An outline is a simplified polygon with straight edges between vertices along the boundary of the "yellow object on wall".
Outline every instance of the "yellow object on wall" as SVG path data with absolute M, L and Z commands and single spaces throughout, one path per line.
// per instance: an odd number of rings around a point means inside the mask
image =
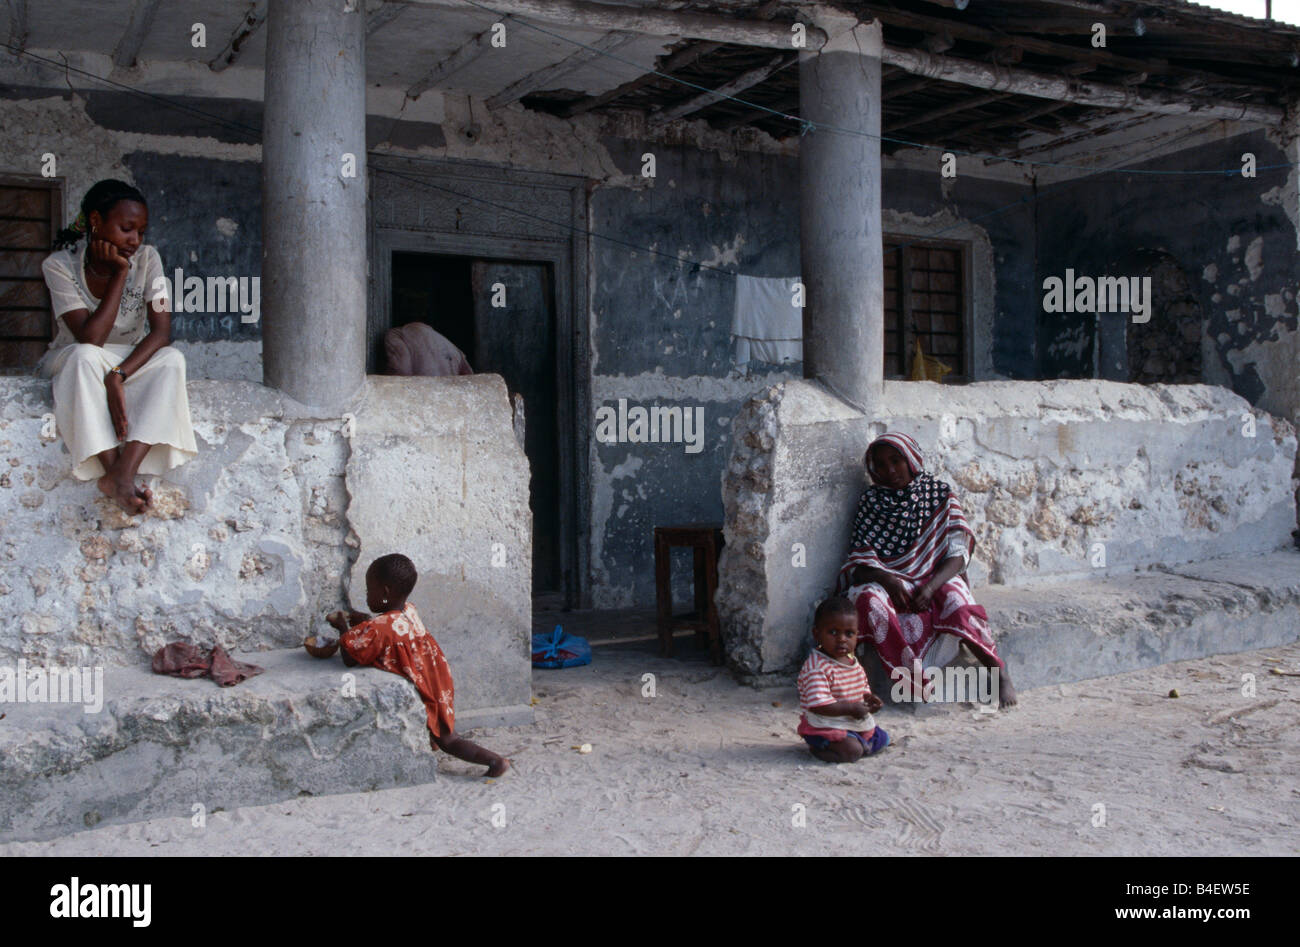
M 915 351 L 910 376 L 911 380 L 928 380 L 941 382 L 946 374 L 951 373 L 953 369 L 938 359 L 926 355 L 923 351 L 919 340 L 915 341 Z

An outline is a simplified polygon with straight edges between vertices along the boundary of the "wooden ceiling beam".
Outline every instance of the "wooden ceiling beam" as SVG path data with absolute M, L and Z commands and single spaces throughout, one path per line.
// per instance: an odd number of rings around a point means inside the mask
M 1023 112 L 978 120 L 948 131 L 945 134 L 957 137 L 985 128 L 991 129 L 1010 124 L 1026 123 L 1068 107 L 1071 103 L 1050 102 Z
M 1031 155 L 1053 150 L 1079 141 L 1095 139 L 1097 136 L 1121 130 L 1144 123 L 1141 116 L 1119 116 L 1108 115 L 1099 118 L 1083 129 L 1074 131 L 1000 155 L 1004 159 L 1021 159 Z
M 679 50 L 657 65 L 656 69 L 604 93 L 582 99 L 558 111 L 561 117 L 573 117 L 614 101 L 663 77 L 655 73 L 671 75 L 675 71 L 692 63 L 725 44 L 714 41 L 702 41 L 693 43 Z M 751 15 L 758 20 L 770 20 L 782 0 L 770 0 Z
M 259 0 L 253 3 L 221 52 L 209 62 L 209 68 L 215 72 L 220 72 L 232 65 L 240 54 L 245 44 L 264 24 L 268 13 L 268 0 Z
M 1178 68 L 1167 64 L 1118 55 L 1103 49 L 1083 48 L 1068 44 L 1019 35 L 1012 36 L 1001 30 L 963 21 L 923 15 L 880 6 L 875 3 L 859 3 L 858 7 L 863 8 L 884 24 L 929 33 L 949 33 L 954 37 L 999 47 L 1018 47 L 1028 52 L 1085 62 L 1133 72 L 1178 73 Z
M 1012 97 L 1014 93 L 1001 92 L 965 98 L 949 105 L 914 115 L 901 121 L 887 122 L 887 133 L 891 134 L 913 126 L 932 122 L 966 110 L 983 106 Z
M 911 94 L 921 90 L 933 84 L 933 80 L 925 77 L 919 78 L 913 77 L 907 80 L 886 88 L 882 89 L 882 98 L 886 101 Z
M 463 68 L 480 56 L 490 48 L 492 29 L 491 25 L 464 44 L 408 88 L 406 97 L 413 100 L 418 98 L 422 93 L 434 87 L 452 74 Z M 500 21 L 504 24 L 511 22 L 511 17 L 507 16 Z
M 1223 119 L 1273 125 L 1282 122 L 1283 110 L 1278 106 L 1243 103 L 1224 98 L 1190 95 L 1164 90 L 1141 91 L 1131 88 L 1013 67 L 1006 67 L 970 60 L 933 55 L 920 50 L 911 50 L 885 45 L 883 60 L 917 75 L 997 91 L 1004 91 L 1079 104 L 1157 114 L 1188 115 L 1209 119 Z
M 717 127 L 723 131 L 730 131 L 741 126 L 748 125 L 765 118 L 780 120 L 778 116 L 772 114 L 773 111 L 789 115 L 797 113 L 800 97 L 796 94 L 776 100 L 767 107 L 771 110 L 748 108 L 743 110 L 740 114 L 718 123 Z
M 656 81 L 662 79 L 662 74 L 671 74 L 677 70 L 693 63 L 724 44 L 708 41 L 695 43 L 678 51 L 667 58 L 652 71 L 628 81 L 609 91 L 579 100 L 557 111 L 561 117 L 572 117 L 609 103 Z
M 686 101 L 652 114 L 650 118 L 652 124 L 661 125 L 713 105 L 727 97 L 735 95 L 761 83 L 775 73 L 797 62 L 799 58 L 795 52 L 777 54 L 763 64 L 744 73 L 714 90 L 697 95 Z
M 768 21 L 685 11 L 670 11 L 649 7 L 634 7 L 583 0 L 486 0 L 485 5 L 496 11 L 524 19 L 595 31 L 617 31 L 654 36 L 672 36 L 708 40 L 737 45 L 788 50 L 792 48 L 792 23 Z M 461 13 L 475 10 L 460 0 L 408 0 L 415 5 L 457 9 Z M 823 30 L 808 24 L 805 32 L 808 50 L 820 49 L 828 39 Z
M 556 81 L 598 58 L 604 53 L 610 53 L 640 38 L 636 33 L 610 32 L 596 41 L 578 49 L 563 60 L 528 74 L 486 100 L 486 105 L 490 111 L 512 104 L 530 93 L 552 86 Z
M 135 66 L 138 55 L 148 35 L 161 0 L 134 0 L 127 23 L 112 56 L 115 67 L 128 68 Z

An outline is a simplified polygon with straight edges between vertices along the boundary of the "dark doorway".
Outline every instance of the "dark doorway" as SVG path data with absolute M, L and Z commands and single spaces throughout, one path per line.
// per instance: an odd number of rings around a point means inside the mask
M 510 393 L 521 395 L 524 401 L 525 450 L 530 466 L 530 503 L 533 516 L 533 597 L 563 594 L 565 583 L 561 555 L 560 448 L 557 381 L 555 285 L 550 262 L 498 260 L 413 252 L 392 253 L 392 326 L 423 321 L 461 349 L 475 372 L 501 374 Z

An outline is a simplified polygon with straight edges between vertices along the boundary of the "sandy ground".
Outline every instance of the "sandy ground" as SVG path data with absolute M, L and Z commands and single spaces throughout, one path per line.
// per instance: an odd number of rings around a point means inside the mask
M 403 854 L 491 855 L 526 854 L 678 855 L 945 854 L 1283 855 L 1300 851 L 1300 677 L 1274 675 L 1269 668 L 1300 669 L 1300 645 L 1191 661 L 1107 678 L 1022 692 L 1019 708 L 986 716 L 957 704 L 918 713 L 887 709 L 877 716 L 896 742 L 878 756 L 840 767 L 815 761 L 793 733 L 798 707 L 793 689 L 743 688 L 692 652 L 684 661 L 659 659 L 645 642 L 597 648 L 597 662 L 588 668 L 535 673 L 536 721 L 532 726 L 477 731 L 475 739 L 514 758 L 514 771 L 500 780 L 485 780 L 479 768 L 443 756 L 436 784 L 363 794 L 308 798 L 211 814 L 201 830 L 184 817 L 105 827 L 46 842 L 2 845 L 0 855 Z M 1242 696 L 1242 674 L 1256 675 L 1256 696 Z M 655 697 L 642 697 L 646 673 L 655 675 Z

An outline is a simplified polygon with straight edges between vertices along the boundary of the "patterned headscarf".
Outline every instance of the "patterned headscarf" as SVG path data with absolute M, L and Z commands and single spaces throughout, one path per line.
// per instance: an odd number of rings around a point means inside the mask
M 886 432 L 870 444 L 864 457 L 864 462 L 873 484 L 878 483 L 879 479 L 874 468 L 874 451 L 879 445 L 888 444 L 899 450 L 908 465 L 910 473 L 914 476 L 923 470 L 923 460 L 919 447 L 913 438 L 900 432 Z
M 943 557 L 947 535 L 953 528 L 972 534 L 960 506 L 949 485 L 924 471 L 921 450 L 912 438 L 900 432 L 888 432 L 871 442 L 864 459 L 873 484 L 863 493 L 853 525 L 851 555 L 842 572 L 840 587 L 847 588 L 846 581 L 853 568 L 860 565 L 886 569 L 910 579 L 920 580 L 928 576 Z M 897 448 L 905 459 L 913 476 L 905 487 L 897 490 L 879 484 L 872 454 L 883 443 Z

